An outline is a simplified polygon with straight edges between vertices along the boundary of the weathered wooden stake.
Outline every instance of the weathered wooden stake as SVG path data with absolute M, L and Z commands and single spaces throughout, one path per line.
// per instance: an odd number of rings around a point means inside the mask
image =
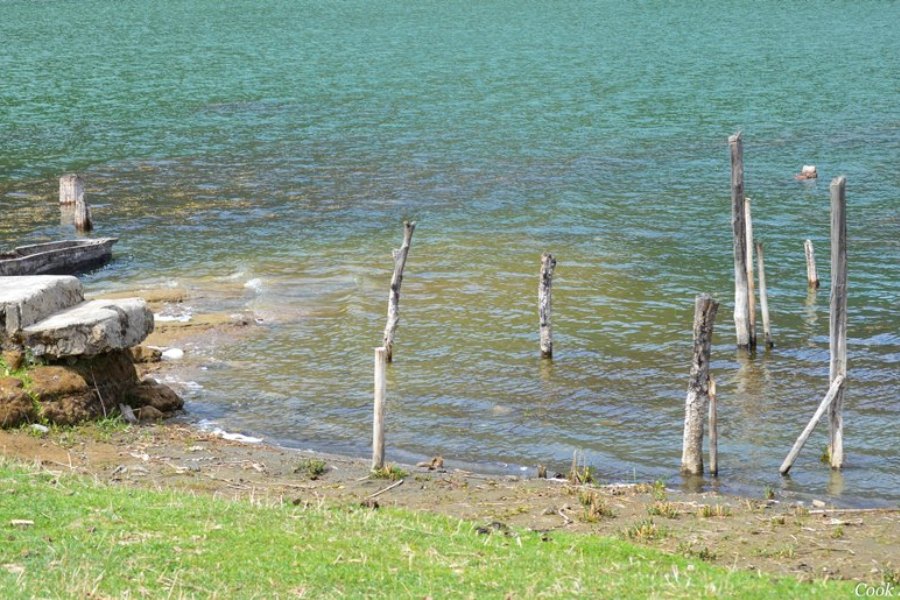
M 74 224 L 77 231 L 82 232 L 90 232 L 93 228 L 91 211 L 82 194 L 77 197 L 76 199 L 74 211 Z
M 83 198 L 84 192 L 84 183 L 82 178 L 76 174 L 67 174 L 60 177 L 59 182 L 59 203 L 62 205 L 71 205 L 76 203 L 77 198 Z
M 825 412 L 832 404 L 836 397 L 843 388 L 844 377 L 841 375 L 833 380 L 829 389 L 813 416 L 796 441 L 780 467 L 780 472 L 783 476 L 788 473 L 802 448 L 805 444 L 808 438 Z
M 693 327 L 693 353 L 685 409 L 685 418 L 681 469 L 684 474 L 702 475 L 703 471 L 702 445 L 704 429 L 704 416 L 709 398 L 709 367 L 711 340 L 716 313 L 719 306 L 709 295 L 701 294 L 696 297 Z
M 758 264 L 759 290 L 761 313 L 763 321 L 763 326 L 765 342 L 765 348 L 771 348 L 775 346 L 771 336 L 770 320 L 769 315 L 767 297 L 767 291 L 765 274 L 763 246 L 762 242 L 756 242 L 756 249 Z
M 737 133 L 728 138 L 731 154 L 731 183 L 732 217 L 735 285 L 735 300 L 734 315 L 737 343 L 738 348 L 750 349 L 750 316 L 748 302 L 747 258 L 744 198 L 744 184 L 741 134 Z
M 404 226 L 404 238 L 400 249 L 393 252 L 394 262 L 394 269 L 391 282 L 388 305 L 387 322 L 383 337 L 383 347 L 387 350 L 387 362 L 392 362 L 394 337 L 399 321 L 399 306 L 400 288 L 402 283 L 403 273 L 410 247 L 412 236 L 416 226 L 415 222 L 405 221 Z
M 552 277 L 557 262 L 551 253 L 544 253 L 541 258 L 541 267 L 538 293 L 539 299 L 540 341 L 541 356 L 545 358 L 551 358 L 553 351 L 552 331 L 551 324 L 552 292 Z
M 753 267 L 753 254 L 754 240 L 751 213 L 751 199 L 748 195 L 745 199 L 746 258 L 746 265 L 748 289 L 749 336 L 750 347 L 755 349 L 757 341 L 756 330 L 755 297 Z
M 383 347 L 375 348 L 374 361 L 374 406 L 372 470 L 382 469 L 384 465 L 384 424 L 386 393 L 386 374 L 387 350 Z
M 804 247 L 806 260 L 808 285 L 811 288 L 815 289 L 819 288 L 820 284 L 817 273 L 813 245 L 811 240 L 807 239 L 804 243 Z
M 718 475 L 718 459 L 717 455 L 718 447 L 717 410 L 716 384 L 714 378 L 710 377 L 708 385 L 709 401 L 709 446 L 710 468 L 710 475 Z
M 833 382 L 842 375 L 846 380 L 847 359 L 847 236 L 845 188 L 846 179 L 843 175 L 834 179 L 830 185 L 831 201 L 831 275 L 830 308 L 830 361 L 829 378 Z M 829 451 L 832 469 L 841 469 L 843 462 L 843 427 L 842 410 L 844 393 L 841 385 L 830 408 L 830 438 Z

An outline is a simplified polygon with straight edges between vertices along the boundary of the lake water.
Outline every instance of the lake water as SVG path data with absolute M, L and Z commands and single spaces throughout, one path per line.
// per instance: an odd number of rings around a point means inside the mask
M 119 235 L 115 262 L 85 279 L 92 291 L 181 284 L 196 292 L 195 310 L 249 310 L 263 322 L 257 336 L 190 349 L 208 368 L 182 373 L 191 418 L 296 446 L 366 455 L 371 435 L 372 348 L 380 344 L 394 248 L 400 243 L 404 218 L 418 222 L 403 285 L 395 363 L 389 371 L 388 459 L 413 461 L 441 453 L 452 464 L 513 473 L 541 462 L 563 471 L 576 450 L 607 480 L 662 479 L 677 485 L 695 294 L 708 291 L 721 301 L 711 362 L 720 397 L 720 478 L 709 486 L 759 497 L 767 484 L 789 497 L 817 497 L 859 506 L 900 502 L 900 457 L 897 450 L 900 377 L 900 168 L 900 4 L 868 1 L 799 6 L 778 2 L 486 2 L 126 1 L 35 2 L 0 0 L 0 240 L 4 245 L 73 235 L 55 205 L 59 174 L 77 170 L 85 176 L 99 235 Z M 818 461 L 828 435 L 823 422 L 786 481 L 777 468 L 828 387 L 829 181 L 846 174 L 850 246 L 849 381 L 845 411 L 846 469 L 836 475 Z M 775 349 L 746 357 L 734 349 L 728 134 L 743 131 L 747 193 L 753 198 L 755 236 L 764 242 Z M 546 250 L 559 258 L 554 285 L 555 359 L 538 359 L 536 293 L 540 256 Z M 803 252 L 806 237 L 814 241 L 824 287 L 808 297 Z M 243 290 L 238 302 L 203 292 L 225 285 Z M 819 181 L 793 181 L 802 164 L 817 164 Z

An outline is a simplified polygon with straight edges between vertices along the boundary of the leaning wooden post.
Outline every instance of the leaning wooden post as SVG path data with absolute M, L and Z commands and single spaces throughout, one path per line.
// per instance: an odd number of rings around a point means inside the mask
M 402 283 L 403 273 L 410 247 L 412 236 L 417 223 L 406 221 L 404 225 L 404 238 L 400 249 L 393 252 L 394 262 L 394 269 L 391 281 L 388 306 L 387 321 L 383 337 L 383 345 L 387 353 L 387 361 L 392 363 L 394 337 L 399 321 L 399 308 L 400 288 Z
M 76 199 L 74 213 L 74 224 L 77 231 L 82 232 L 90 232 L 93 228 L 92 217 L 90 209 L 85 200 L 82 193 Z
M 831 201 L 831 276 L 830 309 L 830 363 L 829 376 L 832 383 L 839 377 L 846 379 L 847 361 L 847 236 L 845 188 L 846 180 L 844 175 L 834 179 L 830 185 Z M 844 386 L 840 387 L 830 408 L 830 439 L 829 450 L 832 469 L 841 469 L 843 462 L 843 428 L 842 411 Z
M 750 321 L 748 301 L 747 258 L 744 198 L 744 184 L 741 134 L 737 133 L 729 137 L 729 142 L 731 154 L 731 187 L 733 243 L 735 283 L 735 302 L 734 315 L 737 343 L 738 348 L 750 349 Z
M 751 199 L 748 195 L 745 199 L 746 263 L 748 290 L 749 335 L 750 348 L 755 348 L 757 343 L 756 328 L 755 301 L 753 265 L 753 256 L 754 240 L 751 213 Z
M 765 348 L 771 348 L 775 346 L 771 336 L 770 320 L 769 315 L 767 297 L 767 291 L 765 274 L 763 246 L 762 242 L 756 242 L 756 249 L 758 264 L 759 290 L 761 313 L 763 321 L 763 326 L 765 341 Z
M 384 424 L 386 393 L 386 374 L 387 350 L 383 347 L 375 348 L 374 361 L 374 405 L 372 470 L 382 469 L 384 465 Z
M 808 239 L 804 241 L 804 247 L 806 260 L 808 287 L 815 289 L 819 288 L 820 284 L 817 273 L 813 246 L 812 241 Z
M 84 192 L 84 183 L 82 178 L 76 174 L 67 174 L 60 177 L 59 182 L 59 203 L 62 205 L 71 205 L 75 204 L 77 198 L 83 198 Z
M 695 312 L 693 324 L 693 353 L 685 409 L 685 417 L 681 471 L 687 474 L 702 475 L 703 471 L 702 447 L 704 427 L 704 416 L 709 398 L 709 366 L 711 342 L 715 317 L 719 305 L 708 294 L 700 294 L 695 301 Z
M 544 253 L 541 258 L 541 268 L 538 294 L 539 298 L 540 342 L 541 356 L 544 358 L 551 358 L 553 351 L 551 320 L 552 294 L 551 293 L 553 273 L 557 262 L 551 253 Z
M 843 374 L 833 380 L 829 389 L 810 421 L 798 437 L 790 451 L 783 462 L 779 470 L 782 475 L 786 475 L 789 471 L 800 452 L 817 424 L 827 409 L 832 406 L 836 396 L 842 391 L 844 379 Z
M 709 399 L 709 447 L 710 469 L 710 475 L 718 475 L 718 440 L 717 417 L 717 401 L 715 380 L 710 376 L 708 387 Z

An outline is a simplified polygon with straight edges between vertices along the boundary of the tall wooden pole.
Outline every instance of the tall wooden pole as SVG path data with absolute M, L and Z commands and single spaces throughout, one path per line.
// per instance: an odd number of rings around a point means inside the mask
M 403 274 L 410 247 L 412 236 L 416 226 L 415 222 L 405 221 L 404 226 L 404 238 L 400 249 L 394 251 L 394 269 L 390 287 L 386 327 L 383 336 L 383 347 L 387 350 L 387 362 L 392 362 L 394 336 L 399 323 L 399 307 L 400 289 L 402 282 Z
M 681 471 L 686 474 L 703 475 L 703 466 L 702 445 L 704 429 L 704 418 L 709 398 L 709 370 L 710 352 L 714 321 L 719 306 L 708 294 L 697 295 L 695 302 L 695 312 L 693 324 L 693 354 L 685 406 L 685 420 L 683 438 L 683 452 L 681 466 Z
M 788 473 L 797 457 L 817 424 L 827 409 L 832 406 L 836 396 L 840 393 L 843 388 L 844 377 L 841 375 L 833 380 L 829 389 L 813 416 L 799 436 L 780 467 L 780 474 L 785 475 Z
M 761 313 L 763 321 L 763 326 L 765 341 L 765 348 L 771 348 L 775 346 L 771 335 L 770 321 L 767 298 L 767 291 L 765 273 L 763 245 L 762 242 L 756 242 L 756 249 L 758 264 L 759 290 Z
M 553 346 L 551 322 L 552 294 L 552 277 L 557 262 L 551 253 L 544 253 L 541 258 L 541 267 L 538 293 L 539 299 L 540 341 L 541 356 L 544 358 L 551 358 L 553 353 Z
M 830 185 L 831 203 L 831 281 L 830 304 L 830 363 L 829 376 L 832 383 L 839 377 L 846 379 L 847 363 L 847 236 L 845 188 L 846 180 L 844 175 L 834 179 Z M 843 462 L 843 427 L 842 410 L 845 386 L 841 385 L 830 407 L 830 442 L 829 446 L 832 469 L 841 469 Z
M 93 228 L 91 211 L 84 198 L 83 193 L 76 198 L 74 213 L 74 224 L 77 231 L 82 232 L 90 232 Z
M 374 361 L 374 401 L 373 434 L 372 469 L 375 470 L 384 468 L 384 425 L 386 394 L 386 374 L 387 352 L 384 347 L 375 348 Z
M 747 258 L 746 243 L 744 182 L 741 133 L 737 133 L 729 137 L 729 142 L 731 157 L 731 187 L 735 290 L 735 298 L 734 317 L 736 333 L 736 339 L 738 348 L 750 349 L 750 322 L 748 302 Z
M 804 243 L 804 248 L 806 261 L 808 286 L 811 288 L 816 289 L 820 286 L 816 268 L 815 258 L 813 245 L 811 240 L 807 239 Z
M 84 192 L 84 181 L 78 174 L 67 174 L 60 177 L 59 182 L 59 203 L 62 205 L 74 205 L 79 197 L 83 198 Z
M 717 404 L 716 385 L 715 380 L 711 377 L 708 384 L 709 404 L 709 441 L 710 475 L 718 475 L 718 438 L 717 415 Z
M 751 348 L 755 348 L 757 343 L 756 328 L 755 300 L 753 266 L 753 255 L 754 241 L 751 212 L 751 199 L 748 195 L 745 199 L 746 259 L 746 266 L 748 290 L 749 335 L 749 343 Z

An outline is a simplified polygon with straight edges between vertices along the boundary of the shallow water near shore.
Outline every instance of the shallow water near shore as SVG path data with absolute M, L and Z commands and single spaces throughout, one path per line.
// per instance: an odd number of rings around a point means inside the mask
M 91 292 L 180 284 L 193 291 L 196 310 L 250 312 L 262 323 L 254 336 L 192 349 L 194 364 L 172 375 L 196 383 L 185 391 L 191 416 L 278 443 L 365 455 L 370 440 L 372 348 L 380 344 L 394 249 L 401 242 L 403 219 L 418 221 L 403 285 L 395 364 L 389 370 L 389 458 L 441 455 L 463 464 L 515 472 L 542 462 L 563 470 L 576 450 L 607 479 L 677 481 L 694 296 L 705 291 L 721 300 L 711 363 L 720 397 L 720 489 L 760 496 L 764 486 L 859 506 L 900 502 L 900 461 L 896 448 L 900 382 L 900 251 L 900 103 L 895 74 L 900 71 L 899 6 L 873 2 L 828 5 L 800 20 L 790 7 L 773 2 L 694 7 L 571 3 L 523 7 L 508 1 L 475 6 L 430 2 L 377 7 L 363 3 L 241 2 L 228 5 L 185 0 L 166 4 L 1 2 L 0 103 L 0 241 L 5 246 L 73 235 L 55 205 L 58 174 L 75 169 L 85 176 L 99 236 L 120 235 L 112 264 L 84 278 Z M 821 423 L 786 481 L 778 476 L 778 466 L 828 388 L 828 181 L 846 174 L 850 245 L 849 386 L 845 410 L 847 467 L 838 475 L 819 463 L 828 428 Z M 753 198 L 755 238 L 764 242 L 775 348 L 748 357 L 733 350 L 731 234 L 727 135 L 743 130 L 748 195 Z M 559 258 L 554 287 L 555 358 L 551 363 L 538 357 L 536 290 L 541 253 L 546 250 Z M 806 237 L 815 244 L 823 289 L 807 293 L 803 252 Z M 816 163 L 821 180 L 796 183 L 792 173 Z M 57 22 L 68 22 L 80 35 L 56 37 Z

